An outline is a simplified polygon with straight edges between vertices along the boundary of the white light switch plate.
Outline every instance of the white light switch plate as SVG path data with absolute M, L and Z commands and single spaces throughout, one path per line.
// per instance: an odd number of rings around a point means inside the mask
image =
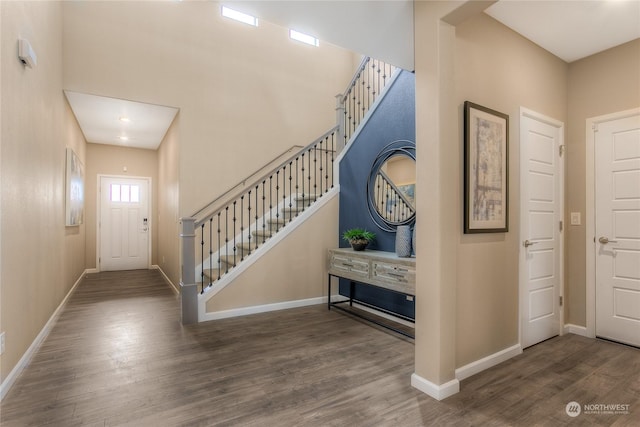
M 571 224 L 572 225 L 581 225 L 581 213 L 579 212 L 571 212 L 570 216 Z

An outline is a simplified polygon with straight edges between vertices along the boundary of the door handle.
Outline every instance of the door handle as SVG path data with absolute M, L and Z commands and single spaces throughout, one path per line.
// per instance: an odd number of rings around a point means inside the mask
M 604 237 L 600 237 L 598 240 L 601 244 L 614 243 L 618 243 L 618 242 L 614 240 L 610 240 L 606 237 L 602 236 Z
M 526 248 L 533 245 L 539 243 L 537 242 L 532 242 L 528 240 L 526 240 L 523 242 L 523 246 Z

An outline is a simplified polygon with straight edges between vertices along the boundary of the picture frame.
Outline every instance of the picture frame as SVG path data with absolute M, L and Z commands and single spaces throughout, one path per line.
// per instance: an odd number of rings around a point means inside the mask
M 66 148 L 66 172 L 65 176 L 66 180 L 65 203 L 65 226 L 78 226 L 82 224 L 84 219 L 84 166 L 79 157 L 72 148 Z
M 508 161 L 509 139 L 509 116 L 505 114 L 465 100 L 464 107 L 464 234 L 508 232 Z

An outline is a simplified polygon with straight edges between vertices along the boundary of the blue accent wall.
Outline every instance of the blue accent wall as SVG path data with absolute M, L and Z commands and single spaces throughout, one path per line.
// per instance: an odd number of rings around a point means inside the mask
M 342 233 L 347 229 L 359 227 L 376 233 L 376 240 L 369 245 L 367 249 L 395 252 L 395 233 L 381 230 L 370 216 L 367 206 L 367 184 L 372 164 L 381 150 L 390 143 L 399 140 L 407 140 L 415 142 L 415 77 L 413 73 L 401 71 L 396 80 L 355 139 L 350 142 L 350 147 L 339 164 L 340 190 L 340 202 L 339 227 L 341 247 L 349 247 L 348 242 L 342 240 Z M 390 291 L 366 286 L 357 286 L 354 293 L 363 301 L 412 318 L 415 317 L 414 302 L 405 301 L 404 297 Z M 348 281 L 341 280 L 340 293 L 348 296 L 349 290 Z

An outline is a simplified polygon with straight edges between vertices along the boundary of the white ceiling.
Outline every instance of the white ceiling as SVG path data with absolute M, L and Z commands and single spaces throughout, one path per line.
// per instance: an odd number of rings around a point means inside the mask
M 553 54 L 567 62 L 572 62 L 630 41 L 640 38 L 640 0 L 562 1 L 503 0 L 491 5 L 485 12 L 494 18 Z
M 353 1 L 319 0 L 311 1 L 263 1 L 222 0 L 222 4 L 273 23 L 310 34 L 324 41 L 369 56 L 375 57 L 409 70 L 414 70 L 413 0 Z M 547 0 L 502 0 L 494 3 L 484 12 L 568 63 L 635 39 L 640 38 L 640 0 L 593 0 L 589 1 Z M 154 149 L 158 146 L 179 109 L 65 91 L 82 130 L 88 142 Z M 126 114 L 132 121 L 125 124 L 118 119 Z M 118 136 L 129 135 L 129 141 L 121 141 Z
M 155 150 L 160 144 L 177 113 L 177 108 L 156 105 L 113 98 L 86 94 L 69 91 L 65 91 L 66 96 L 87 142 L 92 143 L 115 145 Z M 126 117 L 127 121 L 123 121 Z

